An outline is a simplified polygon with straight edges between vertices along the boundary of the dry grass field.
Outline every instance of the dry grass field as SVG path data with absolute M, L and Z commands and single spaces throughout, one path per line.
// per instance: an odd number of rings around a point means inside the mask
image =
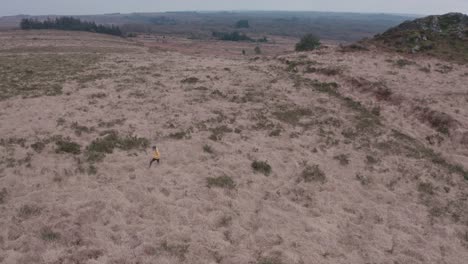
M 131 40 L 88 33 L 45 31 L 7 31 L 0 34 L 0 263 L 109 264 L 191 263 L 251 264 L 368 263 L 389 264 L 432 263 L 462 264 L 468 256 L 468 67 L 427 57 L 407 57 L 374 49 L 351 52 L 332 45 L 314 52 L 293 53 L 294 43 L 282 37 L 262 48 L 263 54 L 254 54 L 252 44 L 189 40 L 172 37 L 162 40 L 141 37 Z M 161 162 L 148 169 L 152 145 L 157 145 L 162 155 Z

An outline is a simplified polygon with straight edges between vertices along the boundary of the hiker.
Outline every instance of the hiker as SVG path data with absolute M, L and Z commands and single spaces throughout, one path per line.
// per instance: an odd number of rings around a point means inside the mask
M 160 153 L 157 147 L 155 146 L 152 147 L 154 154 L 153 152 L 153 157 L 151 161 L 150 162 L 149 167 L 150 169 L 152 164 L 155 160 L 159 165 L 160 159 Z

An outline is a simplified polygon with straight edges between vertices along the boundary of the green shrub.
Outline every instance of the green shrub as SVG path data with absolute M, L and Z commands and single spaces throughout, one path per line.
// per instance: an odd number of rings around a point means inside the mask
M 212 187 L 217 187 L 229 189 L 233 189 L 235 188 L 235 184 L 231 177 L 227 176 L 221 176 L 219 177 L 211 177 L 207 178 L 207 187 L 211 188 Z
M 130 135 L 124 137 L 120 137 L 116 131 L 109 131 L 107 135 L 101 138 L 96 139 L 91 142 L 86 149 L 85 155 L 88 162 L 98 162 L 103 160 L 106 154 L 114 153 L 113 152 L 116 147 L 123 150 L 142 149 L 146 149 L 149 145 L 149 141 L 148 139 Z
M 302 38 L 299 43 L 296 44 L 295 50 L 298 51 L 309 51 L 314 50 L 320 47 L 321 44 L 319 38 L 312 34 L 308 34 L 303 37 Z
M 68 153 L 76 155 L 81 153 L 81 146 L 78 144 L 74 142 L 70 141 L 70 139 L 61 139 L 55 142 L 57 146 L 56 149 L 56 153 Z
M 253 161 L 251 165 L 252 169 L 257 172 L 262 173 L 266 176 L 268 176 L 271 174 L 272 170 L 271 166 L 265 161 Z

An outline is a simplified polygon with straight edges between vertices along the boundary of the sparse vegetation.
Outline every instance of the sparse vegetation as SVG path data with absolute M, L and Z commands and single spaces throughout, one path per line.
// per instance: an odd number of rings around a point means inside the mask
M 301 175 L 302 179 L 306 182 L 317 182 L 322 183 L 322 184 L 326 182 L 326 176 L 324 172 L 320 169 L 318 165 L 313 165 L 311 166 L 306 166 Z
M 272 170 L 271 166 L 266 162 L 268 161 L 253 161 L 251 165 L 252 169 L 256 172 L 258 172 L 264 174 L 265 176 L 269 176 L 271 174 Z
M 62 84 L 69 78 L 78 74 L 97 62 L 99 57 L 95 54 L 48 54 L 35 53 L 26 55 L 10 55 L 0 56 L 0 72 L 3 72 L 0 76 L 0 101 L 15 96 L 29 97 L 48 96 L 56 96 L 62 94 Z
M 302 51 L 311 51 L 316 49 L 320 47 L 321 44 L 319 38 L 312 34 L 308 34 L 301 38 L 300 42 L 296 44 L 295 50 L 299 52 Z
M 231 177 L 227 176 L 220 176 L 218 177 L 211 177 L 207 178 L 207 187 L 211 188 L 212 187 L 216 187 L 229 189 L 233 189 L 235 188 L 235 184 Z

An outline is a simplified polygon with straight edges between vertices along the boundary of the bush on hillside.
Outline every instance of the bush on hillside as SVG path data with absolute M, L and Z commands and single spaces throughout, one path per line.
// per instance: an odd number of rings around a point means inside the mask
M 302 38 L 299 43 L 296 44 L 295 50 L 298 51 L 309 51 L 314 50 L 320 47 L 321 44 L 319 38 L 312 34 L 308 34 L 303 37 Z

